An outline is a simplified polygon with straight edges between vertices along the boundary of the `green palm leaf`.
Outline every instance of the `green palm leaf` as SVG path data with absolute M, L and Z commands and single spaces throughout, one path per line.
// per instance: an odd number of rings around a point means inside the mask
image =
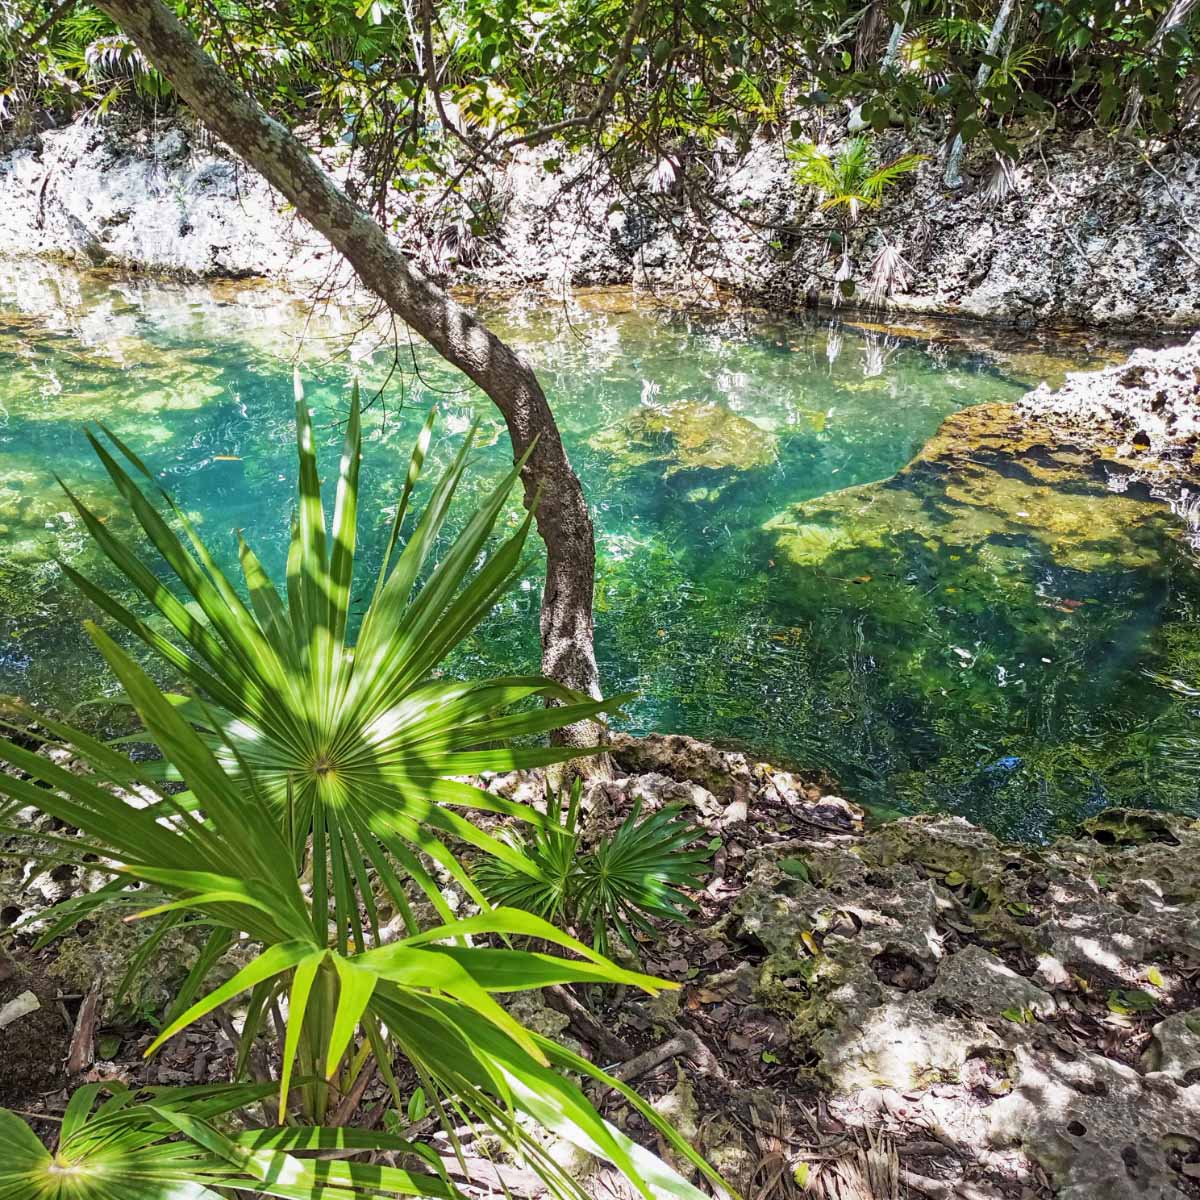
M 394 1052 L 408 1058 L 444 1119 L 491 1132 L 509 1152 L 532 1164 L 557 1196 L 579 1197 L 579 1188 L 550 1161 L 530 1122 L 612 1161 L 647 1200 L 662 1188 L 683 1200 L 701 1200 L 696 1188 L 606 1123 L 562 1069 L 554 1045 L 519 1024 L 496 996 L 558 982 L 620 984 L 652 991 L 673 985 L 624 969 L 529 912 L 492 908 L 388 943 L 347 951 L 338 921 L 329 922 L 337 898 L 302 888 L 292 853 L 262 797 L 253 768 L 239 762 L 236 773 L 225 772 L 216 752 L 125 651 L 94 625 L 90 630 L 146 728 L 176 765 L 193 803 L 184 806 L 145 773 L 87 735 L 50 719 L 48 727 L 88 769 L 67 769 L 15 743 L 0 741 L 0 756 L 20 771 L 0 774 L 0 794 L 34 806 L 80 830 L 82 843 L 118 874 L 141 884 L 149 913 L 176 913 L 213 928 L 241 947 L 244 964 L 231 979 L 197 999 L 172 1019 L 151 1050 L 223 1004 L 249 991 L 251 1008 L 241 1037 L 253 1040 L 263 1009 L 275 995 L 291 998 L 279 1085 L 281 1118 L 288 1116 L 292 1081 L 302 1089 L 303 1111 L 318 1120 L 328 1109 L 334 1081 L 344 1091 L 370 1051 L 387 1077 Z M 208 1200 L 204 1187 L 239 1187 L 238 1179 L 254 1179 L 265 1195 L 350 1197 L 392 1191 L 439 1195 L 440 1179 L 388 1175 L 364 1164 L 301 1161 L 300 1174 L 273 1174 L 288 1141 L 235 1143 L 193 1114 L 152 1106 L 154 1119 L 136 1136 L 175 1171 L 164 1182 L 195 1190 L 95 1193 L 97 1200 Z M 47 1162 L 23 1134 L 11 1134 L 22 1181 Z M 477 942 L 530 937 L 578 957 L 517 952 Z M 680 1142 L 679 1152 L 707 1173 L 701 1159 Z M 160 1145 L 169 1134 L 159 1117 L 183 1137 Z M 71 1195 L 47 1191 L 44 1200 L 66 1200 Z
M 0 1200 L 220 1200 L 232 1192 L 299 1200 L 355 1200 L 403 1194 L 457 1200 L 462 1196 L 443 1177 L 350 1162 L 333 1163 L 295 1157 L 290 1151 L 389 1149 L 410 1153 L 414 1147 L 402 1139 L 373 1134 L 369 1143 L 345 1130 L 313 1128 L 249 1132 L 235 1139 L 217 1130 L 211 1120 L 263 1099 L 264 1087 L 229 1086 L 189 1089 L 154 1089 L 139 1094 L 114 1083 L 109 1098 L 101 1099 L 101 1085 L 92 1084 L 76 1090 L 64 1114 L 57 1147 L 51 1154 L 18 1116 L 0 1108 Z
M 240 588 L 224 574 L 199 534 L 133 450 L 107 429 L 89 436 L 97 456 L 158 557 L 153 567 L 124 545 L 69 488 L 66 493 L 100 548 L 151 605 L 158 619 L 151 624 L 68 565 L 63 569 L 88 597 L 179 673 L 195 695 L 177 700 L 177 714 L 197 729 L 225 772 L 253 776 L 278 829 L 286 830 L 297 872 L 310 868 L 318 894 L 332 896 L 340 937 L 361 943 L 362 925 L 353 916 L 365 907 L 370 932 L 378 934 L 377 908 L 364 881 L 377 875 L 398 912 L 410 912 L 401 879 L 408 874 L 440 910 L 440 889 L 419 856 L 428 855 L 479 903 L 487 903 L 446 843 L 465 842 L 535 879 L 540 869 L 527 855 L 481 832 L 462 810 L 500 811 L 525 823 L 542 820 L 536 810 L 499 799 L 451 777 L 561 762 L 582 752 L 566 748 L 513 745 L 612 709 L 618 702 L 582 697 L 541 676 L 463 681 L 435 678 L 446 656 L 483 620 L 519 573 L 533 514 L 491 550 L 486 546 L 525 460 L 518 461 L 464 525 L 436 566 L 428 568 L 466 467 L 472 433 L 436 485 L 406 541 L 403 535 L 412 496 L 429 450 L 432 413 L 415 445 L 377 585 L 354 643 L 349 639 L 362 441 L 357 388 L 352 399 L 330 526 L 326 525 L 312 423 L 297 377 L 298 498 L 283 598 L 249 545 L 239 535 Z M 178 742 L 152 733 L 172 772 L 186 774 Z M 151 484 L 152 503 L 136 480 Z
M 643 819 L 638 802 L 615 831 L 588 850 L 581 848 L 579 821 L 581 790 L 577 780 L 564 810 L 560 795 L 547 794 L 548 824 L 543 828 L 510 836 L 541 869 L 537 880 L 524 875 L 499 856 L 483 859 L 476 868 L 476 878 L 491 902 L 525 909 L 545 919 L 563 919 L 591 933 L 596 950 L 607 955 L 609 928 L 615 928 L 628 948 L 636 955 L 639 949 L 632 930 L 652 932 L 649 917 L 672 922 L 684 922 L 694 905 L 681 889 L 702 887 L 711 849 L 688 849 L 700 831 L 681 817 L 681 809 L 671 805 Z
M 876 168 L 870 140 L 863 134 L 847 138 L 832 152 L 808 143 L 798 144 L 791 149 L 796 182 L 803 187 L 811 187 L 822 194 L 821 209 L 845 209 L 853 223 L 860 209 L 878 207 L 886 189 L 900 177 L 916 169 L 927 156 L 916 154 L 902 155 Z

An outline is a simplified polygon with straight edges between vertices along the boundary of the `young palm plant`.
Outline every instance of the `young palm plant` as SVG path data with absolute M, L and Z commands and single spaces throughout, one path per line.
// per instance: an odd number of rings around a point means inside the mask
M 182 539 L 134 480 L 153 477 L 134 452 L 106 428 L 108 445 L 89 432 L 96 454 L 158 554 L 157 572 L 111 532 L 65 483 L 68 496 L 99 547 L 157 611 L 154 627 L 66 563 L 62 570 L 97 604 L 183 677 L 192 694 L 172 697 L 179 714 L 199 730 L 233 778 L 250 777 L 292 854 L 295 871 L 310 874 L 318 910 L 330 888 L 339 935 L 362 950 L 366 933 L 378 940 L 380 922 L 372 878 L 413 933 L 416 929 L 403 877 L 416 881 L 443 921 L 452 916 L 427 860 L 453 877 L 478 904 L 487 904 L 445 839 L 457 840 L 535 877 L 539 868 L 510 845 L 489 835 L 457 810 L 484 810 L 537 824 L 540 814 L 462 781 L 461 776 L 557 763 L 587 751 L 530 744 L 546 732 L 612 710 L 623 698 L 601 702 L 575 694 L 541 675 L 463 681 L 437 677 L 444 658 L 480 623 L 518 576 L 532 512 L 502 544 L 488 551 L 487 541 L 525 462 L 519 460 L 464 525 L 434 567 L 427 566 L 445 526 L 472 442 L 473 431 L 430 494 L 426 508 L 402 544 L 410 503 L 431 442 L 432 412 L 413 451 L 373 594 L 354 640 L 350 635 L 350 606 L 355 568 L 361 440 L 358 394 L 353 394 L 330 529 L 326 525 L 311 421 L 298 375 L 295 382 L 299 472 L 298 508 L 292 526 L 284 596 L 272 583 L 250 546 L 239 534 L 239 555 L 248 605 L 172 497 L 158 488 L 159 501 L 183 531 Z M 168 771 L 176 768 L 169 747 L 159 744 Z M 529 706 L 536 699 L 556 701 L 555 707 Z
M 859 220 L 862 210 L 879 206 L 888 187 L 902 176 L 916 169 L 926 156 L 916 154 L 901 155 L 880 166 L 876 162 L 870 141 L 864 134 L 847 138 L 833 153 L 810 143 L 801 143 L 791 148 L 797 186 L 816 189 L 823 196 L 820 209 L 832 211 L 837 228 L 830 238 L 831 247 L 840 254 L 840 263 L 833 276 L 840 290 L 834 297 L 853 294 L 850 235 Z
M 882 165 L 877 165 L 869 138 L 863 135 L 847 138 L 833 153 L 809 143 L 801 143 L 792 148 L 795 180 L 799 186 L 814 188 L 822 194 L 821 209 L 833 211 L 844 234 L 857 222 L 863 209 L 878 207 L 888 187 L 902 176 L 916 169 L 926 156 L 916 154 L 901 155 Z
M 360 1144 L 351 1131 L 318 1131 L 332 1097 L 346 1094 L 372 1057 L 399 1104 L 393 1057 L 406 1058 L 447 1130 L 480 1129 L 537 1172 L 555 1196 L 581 1200 L 581 1188 L 557 1165 L 533 1130 L 547 1131 L 613 1163 L 647 1200 L 660 1191 L 684 1200 L 700 1200 L 701 1193 L 665 1164 L 603 1120 L 566 1072 L 590 1077 L 619 1090 L 684 1160 L 718 1181 L 697 1154 L 633 1092 L 579 1056 L 522 1026 L 495 998 L 506 993 L 572 982 L 620 983 L 654 992 L 667 984 L 622 968 L 530 913 L 501 907 L 365 949 L 348 942 L 336 900 L 297 877 L 294 849 L 262 792 L 256 769 L 243 761 L 232 775 L 182 711 L 109 636 L 90 622 L 88 628 L 146 730 L 171 761 L 188 790 L 182 798 L 112 747 L 49 717 L 38 718 L 76 764 L 70 770 L 17 742 L 0 740 L 0 757 L 16 771 L 0 774 L 0 791 L 12 809 L 29 805 L 79 832 L 79 838 L 53 835 L 70 854 L 86 853 L 130 885 L 113 900 L 135 910 L 129 919 L 172 912 L 188 925 L 220 929 L 240 949 L 245 966 L 168 1023 L 147 1054 L 222 1004 L 249 992 L 238 1060 L 244 1064 L 267 1011 L 282 1002 L 288 1011 L 278 1071 L 278 1120 L 292 1121 L 292 1092 L 299 1092 L 303 1125 L 236 1145 L 271 1154 Z M 200 1200 L 208 1183 L 235 1188 L 239 1177 L 214 1177 L 214 1162 L 228 1151 L 199 1119 L 186 1123 L 186 1112 L 142 1106 L 149 1124 L 103 1126 L 105 1133 L 76 1142 L 76 1128 L 95 1095 L 89 1093 L 68 1114 L 58 1158 L 50 1165 L 5 1117 L 2 1132 L 18 1150 L 19 1178 L 37 1177 L 46 1200 Z M 101 1169 L 108 1153 L 121 1157 L 126 1150 L 190 1183 L 176 1191 L 108 1186 Z M 441 1175 L 411 1174 L 390 1178 L 380 1189 L 446 1198 L 448 1189 Z M 349 1200 L 355 1189 L 322 1189 L 283 1174 L 264 1194 Z M 503 941 L 528 937 L 572 953 L 576 958 L 511 949 Z M 164 1140 L 164 1121 L 178 1129 L 196 1149 Z M 116 1101 L 100 1106 L 95 1122 L 118 1116 Z M 71 1171 L 81 1187 L 50 1190 Z M 249 1172 L 250 1159 L 242 1155 L 229 1163 Z M 222 752 L 237 756 L 241 749 L 229 739 Z M 466 1171 L 457 1132 L 451 1142 Z
M 427 1150 L 403 1139 L 343 1129 L 296 1127 L 247 1130 L 230 1135 L 216 1121 L 263 1099 L 270 1087 L 243 1085 L 182 1089 L 148 1089 L 141 1094 L 116 1083 L 108 1085 L 109 1097 L 100 1099 L 105 1086 L 93 1083 L 76 1090 L 66 1108 L 53 1153 L 49 1151 L 16 1115 L 0 1108 L 0 1200 L 219 1200 L 233 1193 L 307 1200 L 311 1197 L 370 1199 L 420 1193 L 444 1200 L 460 1200 L 461 1194 L 441 1176 L 355 1162 L 300 1158 L 291 1152 L 388 1150 L 424 1157 Z
M 553 922 L 564 922 L 581 932 L 589 932 L 595 949 L 604 955 L 609 953 L 609 929 L 614 929 L 635 957 L 640 951 L 634 930 L 647 934 L 654 932 L 649 918 L 682 923 L 695 906 L 682 889 L 702 887 L 710 849 L 686 849 L 702 832 L 681 817 L 679 806 L 669 806 L 643 819 L 639 801 L 615 831 L 588 850 L 581 847 L 581 782 L 574 781 L 565 808 L 560 794 L 547 792 L 547 826 L 511 837 L 513 844 L 540 867 L 540 878 L 532 878 L 498 857 L 481 860 L 475 877 L 492 903 L 524 909 Z

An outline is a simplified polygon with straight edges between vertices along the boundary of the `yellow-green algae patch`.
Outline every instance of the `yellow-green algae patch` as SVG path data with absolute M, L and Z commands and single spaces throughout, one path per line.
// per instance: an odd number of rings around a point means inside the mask
M 1054 445 L 1037 426 L 1019 420 L 1008 405 L 981 405 L 952 415 L 913 461 L 890 479 L 861 485 L 792 505 L 764 525 L 788 559 L 803 567 L 826 567 L 838 552 L 854 549 L 897 550 L 915 540 L 931 550 L 962 548 L 989 555 L 1001 566 L 1007 547 L 1039 542 L 1057 564 L 1082 571 L 1153 566 L 1159 557 L 1163 507 L 1142 495 L 1120 491 L 1121 477 L 1108 478 L 1093 465 L 1093 456 L 1069 446 Z
M 592 437 L 589 443 L 593 448 L 613 456 L 613 470 L 631 469 L 654 463 L 663 465 L 663 474 L 668 477 L 682 471 L 705 469 L 747 471 L 768 466 L 776 459 L 777 447 L 774 433 L 723 404 L 686 400 L 660 406 L 644 406 L 619 425 L 604 430 Z

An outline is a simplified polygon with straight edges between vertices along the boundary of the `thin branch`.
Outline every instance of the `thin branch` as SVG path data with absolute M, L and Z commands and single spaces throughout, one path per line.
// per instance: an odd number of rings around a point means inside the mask
M 76 0 L 60 0 L 46 17 L 36 28 L 31 35 L 19 45 L 12 56 L 14 61 L 36 46 L 65 12 L 69 8 L 73 6 Z
M 589 112 L 579 117 L 567 118 L 509 140 L 501 148 L 506 150 L 522 144 L 536 146 L 568 129 L 592 126 L 606 114 L 614 98 L 623 76 L 631 54 L 638 30 L 649 6 L 650 0 L 638 0 L 626 29 L 620 48 L 612 63 L 608 76 L 597 100 Z

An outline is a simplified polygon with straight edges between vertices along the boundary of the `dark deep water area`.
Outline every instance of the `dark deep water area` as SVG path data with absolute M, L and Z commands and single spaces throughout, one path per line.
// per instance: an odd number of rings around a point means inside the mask
M 1200 700 L 1200 574 L 1169 510 L 1133 488 L 1121 492 L 1094 471 L 1074 475 L 994 454 L 900 472 L 952 414 L 973 405 L 1013 401 L 1041 379 L 1104 364 L 1122 352 L 1080 339 L 1049 344 L 942 329 L 679 313 L 624 292 L 493 304 L 487 314 L 536 364 L 595 512 L 598 542 L 597 643 L 606 689 L 639 693 L 626 710 L 632 731 L 673 731 L 744 746 L 766 760 L 829 768 L 849 797 L 893 809 L 954 811 L 1015 838 L 1038 839 L 1114 802 L 1200 811 Z M 353 377 L 374 400 L 367 414 L 361 525 L 365 564 L 377 563 L 414 436 L 432 402 L 441 410 L 433 460 L 445 464 L 474 419 L 482 445 L 459 505 L 481 494 L 511 458 L 503 425 L 490 403 L 401 330 L 358 327 L 344 312 L 306 318 L 304 307 L 261 288 L 172 286 L 0 263 L 0 691 L 91 720 L 114 689 L 79 624 L 90 612 L 52 561 L 58 556 L 116 586 L 54 481 L 57 472 L 124 532 L 129 532 L 82 431 L 101 420 L 136 449 L 200 526 L 228 569 L 237 570 L 232 530 L 242 529 L 272 572 L 282 575 L 294 481 L 291 367 L 299 362 L 332 477 Z M 519 586 L 448 666 L 452 672 L 522 672 L 537 668 L 538 561 Z

